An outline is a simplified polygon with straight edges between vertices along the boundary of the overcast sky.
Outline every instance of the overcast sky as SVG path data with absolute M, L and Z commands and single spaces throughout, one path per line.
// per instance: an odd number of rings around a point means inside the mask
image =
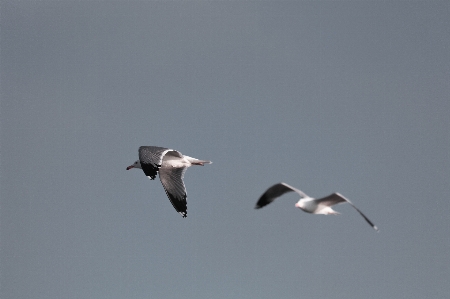
M 448 298 L 450 291 L 450 132 L 450 5 L 448 1 L 138 1 L 1 1 L 1 156 L 0 297 L 5 299 L 124 298 L 248 299 L 281 298 L 408 298 Z M 137 159 L 139 145 L 170 147 L 195 158 L 212 160 L 214 164 L 189 168 L 184 177 L 188 195 L 188 217 L 184 220 L 172 207 L 159 180 L 149 181 L 141 170 L 124 170 Z M 271 185 L 283 181 L 317 198 L 338 191 L 347 197 L 381 229 L 377 234 L 350 205 L 338 205 L 339 216 L 309 215 L 293 207 L 299 196 L 289 193 L 259 211 L 253 208 L 260 195 Z

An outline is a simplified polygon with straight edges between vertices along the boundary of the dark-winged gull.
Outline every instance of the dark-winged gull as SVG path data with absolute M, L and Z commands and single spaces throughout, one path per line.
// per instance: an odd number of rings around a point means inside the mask
M 201 165 L 213 163 L 211 161 L 201 160 L 190 157 L 182 154 L 178 151 L 168 148 L 153 146 L 141 146 L 139 149 L 139 159 L 125 169 L 128 170 L 134 168 L 142 169 L 145 174 L 150 180 L 154 180 L 158 172 L 160 180 L 169 199 L 176 211 L 183 216 L 183 218 L 187 217 L 187 212 L 186 189 L 183 180 L 184 172 L 185 174 L 187 168 L 193 165 Z
M 285 183 L 281 182 L 272 186 L 261 196 L 256 204 L 255 209 L 261 208 L 269 204 L 279 197 L 288 192 L 296 191 L 302 198 L 294 206 L 304 211 L 313 214 L 334 215 L 341 214 L 331 208 L 334 205 L 341 203 L 349 203 L 374 229 L 378 231 L 378 228 L 349 200 L 337 192 L 323 198 L 315 199 L 310 197 L 300 190 L 293 187 Z

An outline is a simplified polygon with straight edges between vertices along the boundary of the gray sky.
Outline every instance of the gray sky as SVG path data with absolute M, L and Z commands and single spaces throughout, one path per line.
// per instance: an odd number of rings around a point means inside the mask
M 1 275 L 0 298 L 60 299 L 65 298 L 323 298 L 446 298 L 450 292 L 449 184 L 450 172 L 450 98 L 450 7 L 448 1 L 251 1 L 115 2 L 3 1 L 1 7 Z M 150 182 L 141 171 L 124 169 L 136 160 L 141 144 L 169 147 L 196 158 L 213 160 L 213 165 L 189 168 L 185 177 L 188 194 L 188 218 L 184 219 L 172 208 L 158 179 Z M 348 197 L 381 229 L 378 234 L 348 205 L 337 206 L 340 216 L 319 216 L 306 214 L 294 207 L 298 195 L 288 194 L 261 210 L 254 210 L 254 204 L 267 187 L 282 180 L 317 198 L 337 191 Z

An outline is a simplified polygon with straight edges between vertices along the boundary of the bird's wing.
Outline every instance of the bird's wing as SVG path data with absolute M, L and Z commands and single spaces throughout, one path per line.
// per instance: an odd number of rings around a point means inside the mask
M 317 199 L 315 199 L 315 203 L 323 205 L 332 207 L 331 206 L 341 203 L 348 202 L 348 200 L 344 197 L 337 193 L 334 193 L 330 195 L 323 198 Z
M 174 167 L 164 167 L 159 169 L 159 174 L 160 180 L 169 199 L 176 211 L 184 217 L 187 217 L 187 203 L 186 198 L 187 196 L 185 186 L 183 180 L 184 174 L 187 168 L 188 167 L 180 167 L 182 168 Z
M 346 202 L 350 204 L 366 221 L 369 225 L 371 225 L 374 229 L 378 231 L 378 230 L 377 226 L 372 223 L 353 203 L 348 199 L 339 193 L 334 193 L 326 197 L 320 199 L 316 199 L 317 202 L 324 205 L 330 206 L 341 203 Z
M 298 189 L 283 182 L 279 184 L 282 184 L 287 187 L 291 189 L 295 192 L 299 194 L 300 196 L 304 198 L 309 197 L 309 196 L 302 191 Z
M 142 169 L 146 175 L 152 180 L 154 180 L 162 163 L 163 158 L 169 151 L 175 155 L 182 157 L 181 153 L 177 151 L 170 149 L 161 147 L 151 146 L 141 146 L 139 149 L 139 160 L 141 164 Z
M 275 200 L 277 198 L 288 192 L 292 192 L 292 191 L 296 192 L 302 196 L 303 197 L 307 197 L 307 195 L 301 191 L 285 183 L 281 182 L 274 185 L 267 189 L 264 194 L 263 193 L 256 204 L 255 209 L 258 209 L 263 207 L 269 204 Z

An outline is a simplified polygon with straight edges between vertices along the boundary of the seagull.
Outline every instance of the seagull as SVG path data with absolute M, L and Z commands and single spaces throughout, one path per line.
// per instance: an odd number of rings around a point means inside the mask
M 183 178 L 187 168 L 193 165 L 201 165 L 213 163 L 210 161 L 196 159 L 182 154 L 178 151 L 168 148 L 153 146 L 141 146 L 139 149 L 139 159 L 125 169 L 129 170 L 133 168 L 142 169 L 144 173 L 150 180 L 154 180 L 158 172 L 160 180 L 169 199 L 175 209 L 183 218 L 187 217 L 187 203 L 186 198 L 187 196 Z
M 300 190 L 293 187 L 285 183 L 281 182 L 272 186 L 261 196 L 256 204 L 255 209 L 261 208 L 269 204 L 285 193 L 294 191 L 302 197 L 294 206 L 308 213 L 328 215 L 338 215 L 340 213 L 330 208 L 334 205 L 347 202 L 370 224 L 377 232 L 378 230 L 377 226 L 372 223 L 352 202 L 339 193 L 334 193 L 323 198 L 317 199 L 310 197 Z

